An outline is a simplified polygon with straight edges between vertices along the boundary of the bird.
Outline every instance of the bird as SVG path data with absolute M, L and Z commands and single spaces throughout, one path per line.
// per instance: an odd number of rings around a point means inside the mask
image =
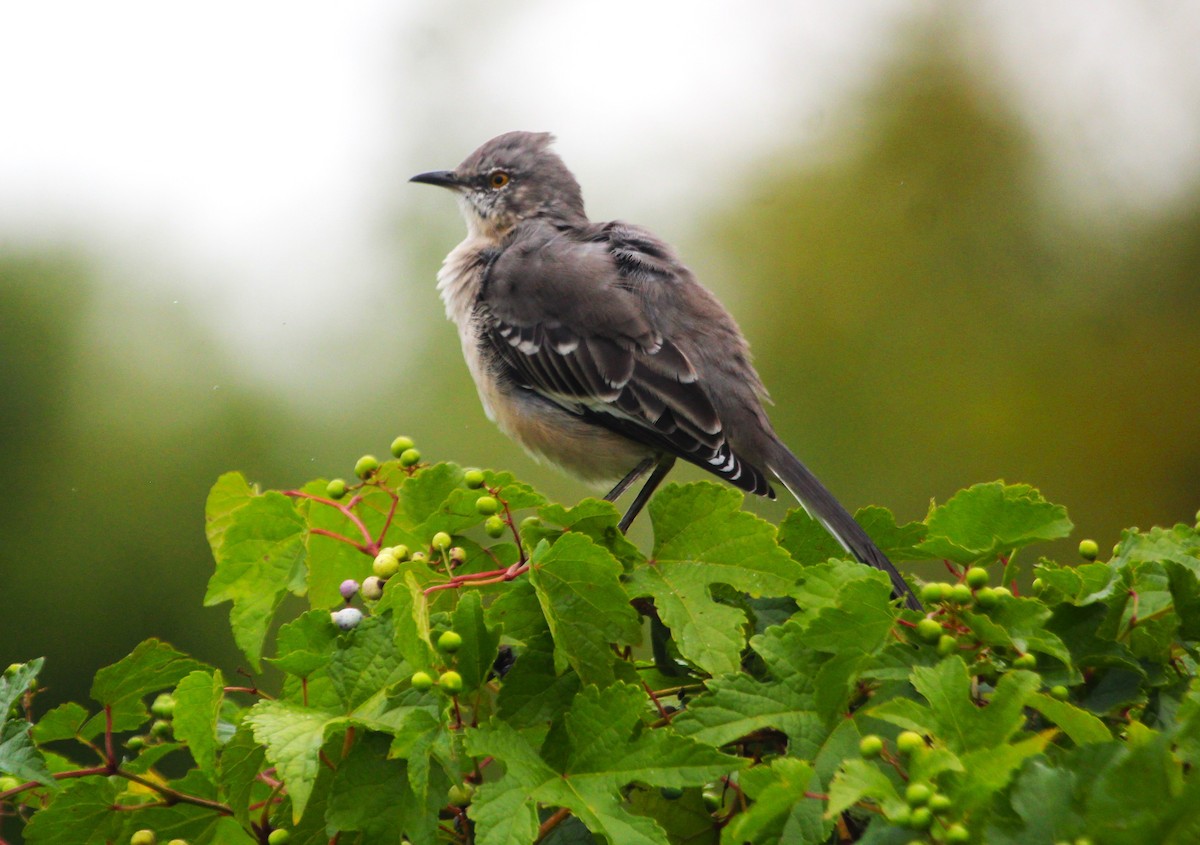
M 776 434 L 763 406 L 769 396 L 751 361 L 750 346 L 732 316 L 684 264 L 675 249 L 643 227 L 619 221 L 593 222 L 586 215 L 581 186 L 553 147 L 553 134 L 514 130 L 487 141 L 453 169 L 418 173 L 409 181 L 448 189 L 455 195 L 467 228 L 466 238 L 449 252 L 438 273 L 437 286 L 449 319 L 456 325 L 465 359 L 487 416 L 530 454 L 588 482 L 614 484 L 604 499 L 614 502 L 645 474 L 650 474 L 617 526 L 624 533 L 679 458 L 694 464 L 748 493 L 776 498 L 767 475 L 774 476 L 851 555 L 889 575 L 894 595 L 915 610 L 921 605 L 893 564 L 844 508 Z

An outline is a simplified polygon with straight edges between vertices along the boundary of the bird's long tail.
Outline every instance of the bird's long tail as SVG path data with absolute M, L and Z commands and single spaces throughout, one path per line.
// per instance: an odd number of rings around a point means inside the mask
M 922 610 L 920 602 L 891 562 L 841 504 L 785 445 L 777 441 L 776 448 L 769 467 L 811 516 L 821 522 L 834 538 L 861 562 L 887 573 L 893 585 L 893 595 L 904 599 L 908 608 Z

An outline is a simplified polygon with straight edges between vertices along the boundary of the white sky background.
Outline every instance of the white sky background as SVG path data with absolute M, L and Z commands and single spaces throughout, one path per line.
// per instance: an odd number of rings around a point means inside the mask
M 888 46 L 903 26 L 930 14 L 956 13 L 974 61 L 995 66 L 1045 152 L 1047 178 L 1059 179 L 1064 200 L 1088 209 L 1160 207 L 1196 188 L 1200 151 L 1200 4 L 1068 1 L 942 3 L 896 0 L 871 2 L 647 3 L 480 2 L 220 2 L 0 0 L 0 249 L 76 242 L 106 261 L 110 277 L 140 285 L 145 297 L 193 309 L 258 374 L 290 382 L 322 351 L 295 341 L 318 331 L 352 333 L 355 310 L 380 307 L 383 290 L 433 297 L 432 278 L 406 279 L 395 261 L 396 238 L 383 231 L 405 207 L 447 223 L 456 213 L 446 196 L 403 180 L 418 171 L 451 167 L 490 136 L 513 128 L 552 129 L 566 161 L 579 176 L 594 216 L 636 219 L 674 239 L 687 231 L 695 205 L 717 192 L 780 138 L 815 150 L 848 112 L 842 107 L 889 57 Z

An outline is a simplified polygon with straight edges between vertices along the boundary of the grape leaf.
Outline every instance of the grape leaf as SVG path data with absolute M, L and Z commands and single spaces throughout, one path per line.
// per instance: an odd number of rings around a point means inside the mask
M 304 589 L 306 523 L 289 498 L 279 493 L 269 492 L 252 498 L 229 514 L 230 519 L 219 545 L 212 549 L 218 565 L 209 582 L 204 601 L 206 607 L 232 600 L 233 606 L 230 615 L 235 641 L 256 669 L 260 667 L 263 640 L 276 610 L 289 590 L 300 592 Z
M 478 824 L 476 841 L 482 845 L 531 841 L 537 835 L 537 804 L 568 809 L 593 832 L 623 845 L 666 845 L 666 836 L 653 820 L 632 814 L 621 803 L 621 788 L 632 782 L 663 787 L 697 786 L 742 767 L 744 762 L 674 733 L 667 727 L 647 731 L 640 719 L 648 701 L 644 692 L 633 685 L 616 683 L 603 689 L 586 686 L 574 700 L 540 751 L 510 725 L 494 719 L 466 733 L 467 752 L 477 756 L 491 756 L 505 765 L 505 775 L 498 780 L 483 783 L 467 813 Z
M 218 745 L 217 736 L 217 723 L 224 692 L 224 678 L 219 670 L 211 671 L 194 671 L 183 678 L 176 687 L 174 695 L 176 702 L 175 714 L 173 720 L 173 732 L 176 739 L 186 743 L 200 771 L 210 777 L 215 777 Z
M 249 725 L 242 725 L 224 746 L 219 757 L 218 783 L 226 802 L 234 812 L 235 818 L 244 825 L 248 824 L 251 804 L 258 800 L 262 800 L 267 790 L 266 785 L 260 781 L 258 775 L 265 768 L 265 749 L 256 742 Z
M 34 726 L 33 735 L 36 741 L 41 744 L 80 736 L 85 739 L 90 739 L 97 734 L 85 735 L 79 733 L 90 715 L 85 708 L 74 702 L 66 702 L 45 713 Z
M 266 659 L 268 663 L 285 672 L 302 677 L 308 676 L 327 665 L 332 658 L 337 641 L 338 630 L 330 621 L 330 614 L 324 610 L 312 610 L 281 626 L 276 637 L 277 657 Z
M 116 802 L 117 792 L 115 784 L 111 780 L 100 778 L 88 778 L 73 782 L 46 808 L 34 814 L 24 831 L 25 842 L 35 845 L 98 845 L 117 841 L 125 821 L 120 813 L 113 812 L 113 806 Z
M 328 731 L 345 720 L 289 702 L 262 700 L 252 708 L 247 718 L 256 741 L 265 746 L 267 758 L 287 787 L 293 807 L 293 821 L 299 821 L 304 812 L 320 767 L 318 755 Z
M 123 708 L 144 718 L 147 712 L 140 699 L 149 693 L 172 687 L 190 672 L 209 669 L 204 664 L 189 657 L 166 643 L 153 638 L 142 642 L 128 656 L 96 673 L 91 690 L 92 699 L 115 709 Z M 86 733 L 89 727 L 81 729 Z M 140 724 L 140 718 L 134 725 Z
M 775 759 L 769 766 L 759 766 L 742 772 L 738 781 L 745 795 L 753 801 L 748 811 L 737 815 L 722 833 L 722 845 L 740 845 L 747 842 L 756 845 L 774 845 L 785 842 L 801 845 L 820 845 L 828 841 L 833 822 L 824 818 L 824 802 L 805 794 L 822 792 L 822 786 L 810 763 L 788 757 Z
M 932 507 L 925 521 L 928 529 L 927 539 L 917 548 L 931 558 L 944 558 L 963 564 L 993 560 L 1034 542 L 1053 540 L 1068 536 L 1073 527 L 1064 507 L 1047 502 L 1036 489 L 1028 485 L 1008 485 L 998 482 L 978 484 L 958 493 L 943 505 Z
M 51 775 L 41 754 L 34 745 L 30 733 L 31 725 L 23 720 L 12 720 L 3 723 L 0 733 L 0 772 L 15 776 L 22 780 L 34 780 L 53 789 L 58 789 L 58 785 Z
M 775 529 L 768 523 L 739 509 L 744 496 L 737 490 L 705 481 L 684 486 L 669 484 L 650 502 L 649 509 L 655 534 L 652 562 L 632 571 L 629 586 L 631 596 L 653 596 L 661 620 L 670 628 L 680 655 L 712 675 L 736 671 L 746 641 L 746 614 L 741 610 L 713 600 L 711 585 L 724 584 L 755 597 L 788 595 L 801 573 L 801 568 L 775 541 Z
M 532 557 L 529 580 L 537 596 L 546 624 L 554 638 L 556 668 L 560 672 L 570 665 L 585 683 L 608 684 L 614 680 L 612 643 L 635 645 L 641 641 L 641 629 L 637 614 L 629 604 L 629 597 L 618 581 L 623 568 L 608 551 L 583 534 L 567 533 L 552 545 L 540 544 Z
M 477 689 L 486 681 L 496 657 L 500 640 L 500 625 L 486 625 L 480 594 L 471 590 L 461 596 L 453 614 L 453 630 L 460 634 L 463 641 L 455 657 L 455 668 L 462 676 L 465 690 Z
M 373 616 L 364 619 L 356 628 L 341 635 L 339 645 L 328 666 L 329 677 L 346 713 L 350 713 L 374 696 L 382 696 L 384 688 L 410 674 L 410 670 L 399 651 L 390 617 Z

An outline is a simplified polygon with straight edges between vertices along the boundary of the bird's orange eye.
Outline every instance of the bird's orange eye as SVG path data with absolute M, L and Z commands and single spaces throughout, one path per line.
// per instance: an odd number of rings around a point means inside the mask
M 492 188 L 497 189 L 505 187 L 509 183 L 510 179 L 509 174 L 503 171 L 496 171 L 490 175 L 490 184 Z

